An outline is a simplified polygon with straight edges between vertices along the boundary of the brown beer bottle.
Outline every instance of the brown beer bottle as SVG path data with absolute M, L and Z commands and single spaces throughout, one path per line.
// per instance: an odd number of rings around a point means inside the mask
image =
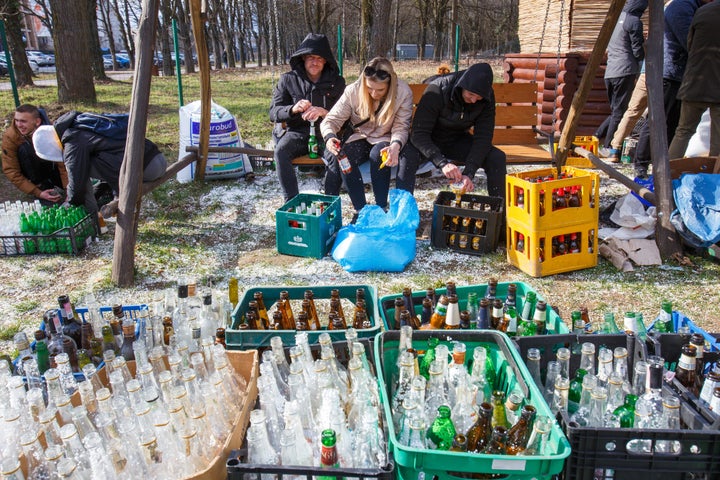
M 680 383 L 697 396 L 696 369 L 696 346 L 691 344 L 687 344 L 682 347 L 680 359 L 679 360 L 675 372 L 675 377 Z
M 531 433 L 536 413 L 536 409 L 533 405 L 525 404 L 522 409 L 519 420 L 508 431 L 506 449 L 506 453 L 509 455 L 516 455 L 525 449 Z
M 467 450 L 470 452 L 480 452 L 485 449 L 490 440 L 492 429 L 491 423 L 493 408 L 491 404 L 487 402 L 482 402 L 479 407 L 478 417 L 476 421 L 468 431 L 467 434 Z
M 439 298 L 433 314 L 431 317 L 429 325 L 430 325 L 429 329 L 443 329 L 445 324 L 445 320 L 447 313 L 448 306 L 449 302 L 447 296 L 441 295 Z
M 337 312 L 343 319 L 343 321 L 345 321 L 345 317 L 342 305 L 340 294 L 338 289 L 332 289 L 331 292 L 331 307 L 332 305 L 332 301 L 335 300 L 337 301 Z
M 304 293 L 305 300 L 309 301 L 309 307 L 308 316 L 309 326 L 311 330 L 321 330 L 321 326 L 318 315 L 316 306 L 314 300 L 314 292 L 311 290 L 306 290 Z
M 394 301 L 394 329 L 399 330 L 401 326 L 401 316 L 402 312 L 406 309 L 405 304 L 402 297 L 397 297 Z
M 263 324 L 264 329 L 270 329 L 270 322 L 268 313 L 266 307 L 264 303 L 263 293 L 260 291 L 256 291 L 253 296 L 255 302 L 257 306 L 258 315 Z
M 278 306 L 283 314 L 283 320 L 282 324 L 283 326 L 283 330 L 295 330 L 295 319 L 292 310 L 290 302 L 289 295 L 288 291 L 280 291 L 280 298 Z

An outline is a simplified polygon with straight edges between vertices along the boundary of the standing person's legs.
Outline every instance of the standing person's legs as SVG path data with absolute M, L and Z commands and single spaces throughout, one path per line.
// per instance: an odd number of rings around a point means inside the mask
M 368 160 L 372 146 L 365 140 L 357 140 L 344 145 L 343 150 L 347 156 L 352 168 L 351 172 L 347 174 L 343 173 L 342 176 L 345 182 L 351 201 L 356 212 L 358 212 L 367 204 L 366 200 L 363 179 L 359 169 L 360 165 Z
M 298 132 L 288 131 L 281 137 L 274 136 L 275 143 L 274 158 L 278 178 L 283 195 L 286 202 L 296 196 L 299 192 L 297 178 L 292 160 L 297 157 L 307 153 L 307 135 Z
M 611 114 L 609 118 L 609 123 L 604 142 L 605 148 L 613 148 L 612 143 L 613 138 L 619 124 L 628 106 L 635 82 L 635 75 L 628 76 L 606 80 L 606 84 L 608 88 L 608 93 L 610 98 Z
M 389 142 L 381 142 L 372 146 L 369 153 L 371 181 L 376 204 L 384 209 L 387 208 L 388 195 L 391 177 L 391 168 L 387 167 L 380 169 L 381 159 L 381 150 L 389 145 Z
M 416 180 L 416 173 L 420 163 L 420 153 L 412 144 L 408 142 L 401 151 L 399 157 L 399 163 L 397 167 L 396 183 L 396 187 L 409 192 L 413 194 Z
M 682 101 L 681 110 L 679 121 L 672 141 L 670 145 L 668 155 L 669 159 L 683 158 L 689 142 L 691 138 L 695 133 L 698 125 L 704 112 L 707 107 L 706 103 Z
M 711 128 L 710 143 L 709 156 L 716 156 L 720 155 L 720 103 L 709 104 L 710 112 L 710 118 Z
M 666 116 L 667 128 L 667 137 L 668 145 L 672 143 L 679 120 L 682 101 L 676 97 L 681 84 L 680 82 L 664 79 L 663 84 L 664 103 Z
M 630 135 L 638 120 L 642 115 L 647 107 L 647 90 L 645 80 L 645 73 L 639 75 L 637 80 L 627 107 L 611 141 L 611 148 L 621 149 L 625 138 Z

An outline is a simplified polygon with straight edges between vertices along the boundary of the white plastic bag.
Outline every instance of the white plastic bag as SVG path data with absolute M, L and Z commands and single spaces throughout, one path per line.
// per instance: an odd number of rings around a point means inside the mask
M 235 117 L 225 108 L 211 101 L 211 112 L 209 146 L 236 147 L 244 146 L 240 135 Z M 253 171 L 247 155 L 234 153 L 209 153 L 207 158 L 205 174 L 205 179 L 218 179 L 242 177 L 247 173 Z M 198 146 L 199 140 L 201 109 L 201 102 L 198 100 L 180 108 L 179 149 L 179 159 L 187 155 L 186 146 Z M 194 162 L 177 172 L 177 180 L 183 184 L 194 179 L 196 172 L 196 163 Z

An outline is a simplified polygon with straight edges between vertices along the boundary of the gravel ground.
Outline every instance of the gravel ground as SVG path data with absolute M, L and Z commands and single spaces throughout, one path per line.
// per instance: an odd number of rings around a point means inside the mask
M 109 223 L 110 231 L 76 257 L 58 255 L 54 256 L 6 257 L 0 259 L 0 316 L 5 336 L 16 326 L 30 333 L 36 328 L 44 310 L 55 305 L 58 294 L 67 293 L 81 307 L 91 291 L 103 305 L 117 300 L 129 304 L 151 303 L 173 286 L 179 275 L 196 277 L 203 286 L 212 281 L 216 299 L 225 298 L 227 282 L 231 276 L 238 277 L 242 290 L 257 286 L 324 285 L 360 284 L 376 286 L 379 297 L 400 291 L 406 286 L 415 290 L 443 286 L 448 279 L 460 285 L 483 284 L 492 276 L 502 281 L 522 281 L 540 293 L 568 319 L 570 311 L 586 305 L 593 320 L 601 321 L 603 312 L 612 310 L 620 320 L 625 310 L 641 311 L 646 319 L 656 317 L 662 299 L 670 299 L 677 309 L 709 331 L 720 331 L 719 264 L 697 257 L 690 257 L 692 265 L 683 267 L 671 262 L 657 267 L 640 267 L 629 273 L 620 273 L 608 262 L 600 257 L 597 267 L 541 278 L 533 278 L 507 263 L 504 245 L 491 254 L 473 256 L 433 247 L 423 232 L 428 233 L 435 198 L 440 190 L 448 188 L 445 180 L 432 175 L 419 178 L 415 195 L 422 219 L 415 260 L 401 273 L 347 273 L 329 256 L 319 260 L 278 254 L 275 248 L 275 212 L 281 205 L 274 171 L 257 171 L 255 181 L 234 180 L 214 181 L 195 198 L 195 189 L 173 182 L 163 187 L 164 200 L 144 199 L 135 259 L 135 287 L 123 289 L 114 288 L 109 280 L 112 262 L 114 225 Z M 628 191 L 622 185 L 601 174 L 601 211 Z M 301 174 L 301 191 L 319 191 L 320 179 Z M 344 223 L 350 221 L 350 199 L 343 192 L 342 199 Z M 174 207 L 187 213 L 182 221 L 166 216 Z M 7 199 L 12 189 L 3 178 L 0 190 Z M 485 194 L 484 179 L 478 175 L 476 193 Z M 512 166 L 509 171 L 530 170 L 544 167 L 532 166 Z M 13 347 L 4 341 L 0 349 L 10 351 Z

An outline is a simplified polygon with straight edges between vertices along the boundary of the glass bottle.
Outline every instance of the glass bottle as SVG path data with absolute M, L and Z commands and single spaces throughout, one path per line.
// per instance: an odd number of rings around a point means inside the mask
M 441 295 L 439 298 L 435 308 L 435 310 L 430 320 L 429 327 L 431 329 L 442 329 L 445 325 L 445 321 L 448 309 L 449 301 L 447 296 Z
M 598 383 L 603 386 L 606 386 L 609 378 L 612 373 L 614 368 L 613 363 L 614 359 L 614 355 L 612 351 L 604 347 L 601 347 L 598 354 L 598 371 L 597 375 Z
M 690 338 L 690 344 L 696 347 L 695 369 L 696 389 L 700 390 L 704 377 L 704 369 L 705 365 L 704 360 L 705 340 L 702 334 L 698 333 L 693 333 Z
M 315 159 L 319 158 L 319 150 L 315 127 L 315 121 L 310 121 L 310 127 L 307 146 L 308 150 L 308 158 Z
M 571 414 L 575 413 L 579 407 L 581 397 L 582 389 L 582 381 L 584 377 L 588 372 L 582 368 L 577 368 L 575 376 L 570 383 L 569 387 L 568 396 L 568 412 Z
M 457 452 L 467 452 L 467 437 L 462 434 L 456 434 L 453 440 L 453 443 L 450 451 Z
M 656 360 L 648 363 L 647 381 L 646 390 L 638 399 L 635 408 L 637 416 L 640 410 L 648 413 L 638 419 L 639 423 L 635 424 L 637 428 L 661 428 L 660 421 L 662 417 L 662 390 L 663 362 Z
M 503 325 L 505 321 L 504 311 L 503 308 L 503 304 L 501 300 L 497 298 L 495 298 L 492 303 L 492 311 L 490 319 L 490 327 L 495 330 L 499 330 L 504 331 L 508 328 L 506 324 L 503 330 Z
M 402 411 L 402 403 L 409 394 L 411 390 L 411 384 L 414 373 L 414 355 L 406 350 L 400 353 L 399 360 L 399 373 L 397 385 L 396 385 L 391 405 L 391 409 L 396 427 L 399 427 L 399 422 Z
M 705 402 L 709 404 L 712 399 L 712 395 L 715 388 L 720 386 L 720 370 L 716 364 L 711 368 L 704 381 L 700 394 L 699 398 Z
M 598 383 L 596 375 L 586 374 L 583 379 L 581 397 L 578 409 L 570 418 L 575 422 L 582 427 L 588 426 L 590 419 L 592 400 L 592 391 L 596 388 Z
M 429 297 L 425 297 L 422 301 L 422 308 L 420 324 L 419 329 L 423 330 L 430 328 L 430 321 L 433 313 L 433 309 L 432 302 Z
M 419 365 L 419 373 L 428 380 L 430 376 L 429 373 L 430 366 L 435 359 L 435 349 L 439 343 L 439 339 L 436 337 L 432 337 L 428 338 L 428 345 L 424 355 Z
M 601 328 L 601 333 L 606 334 L 613 334 L 620 333 L 620 330 L 617 325 L 615 321 L 614 312 L 604 312 L 604 319 L 603 324 Z
M 539 300 L 536 305 L 533 320 L 535 324 L 536 330 L 536 335 L 543 335 L 547 333 L 546 320 L 547 322 L 547 306 L 546 302 Z
M 430 442 L 430 447 L 439 450 L 449 450 L 452 446 L 453 439 L 456 434 L 455 428 L 452 422 L 450 408 L 446 405 L 441 405 L 438 409 L 436 417 L 427 432 L 427 437 Z
M 541 370 L 540 366 L 541 358 L 541 351 L 537 348 L 529 348 L 527 352 L 526 361 L 526 365 L 538 389 L 542 390 L 543 386 L 541 378 Z
M 619 375 L 623 382 L 628 382 L 628 353 L 627 348 L 623 347 L 616 347 L 613 351 L 613 371 Z
M 492 394 L 493 415 L 492 420 L 492 424 L 493 428 L 497 426 L 501 426 L 506 428 L 510 428 L 510 424 L 507 418 L 507 414 L 505 406 L 505 393 L 499 390 L 495 390 Z
M 289 292 L 284 290 L 280 292 L 280 299 L 278 303 L 278 308 L 282 314 L 282 330 L 295 330 L 296 323 L 295 320 L 290 301 Z
M 588 418 L 588 426 L 593 427 L 600 427 L 604 426 L 604 421 L 607 403 L 607 388 L 598 385 L 591 391 L 591 401 L 590 414 Z
M 668 300 L 662 300 L 661 305 L 661 309 L 658 317 L 655 323 L 655 331 L 662 333 L 674 333 L 674 328 L 672 316 L 672 302 Z
M 535 407 L 529 404 L 525 404 L 522 409 L 519 420 L 508 430 L 507 434 L 506 453 L 509 455 L 517 455 L 526 448 L 531 433 L 533 428 L 533 424 L 535 420 L 536 412 Z
M 513 337 L 517 335 L 518 324 L 517 315 L 516 311 L 514 307 L 509 307 L 504 314 L 504 322 L 507 326 L 506 330 L 505 330 L 509 337 Z
M 237 305 L 239 301 L 239 294 L 238 279 L 234 277 L 231 277 L 228 282 L 228 299 L 232 306 L 233 311 Z
M 637 398 L 645 392 L 645 386 L 647 379 L 647 371 L 648 364 L 644 361 L 640 360 L 636 361 L 633 370 L 633 376 L 631 388 L 631 391 Z
M 511 307 L 517 311 L 518 304 L 517 303 L 517 284 L 513 283 L 509 283 L 507 286 L 507 292 L 504 304 L 504 310 L 507 312 Z
M 490 311 L 491 309 L 489 300 L 486 298 L 482 298 L 479 303 L 479 306 L 476 329 L 490 329 Z
M 465 366 L 466 346 L 463 342 L 454 342 L 453 345 L 452 356 L 453 362 L 448 366 L 447 380 L 450 405 L 454 406 L 457 400 L 456 397 L 456 389 L 461 386 L 468 386 L 468 374 Z
M 618 418 L 621 428 L 633 428 L 635 419 L 635 407 L 638 397 L 632 394 L 627 394 L 622 405 L 618 407 L 613 411 L 613 415 Z
M 617 408 L 623 404 L 625 393 L 624 389 L 626 382 L 617 372 L 613 372 L 608 381 L 608 394 L 606 411 L 610 413 L 614 412 Z
M 533 429 L 525 449 L 518 454 L 522 455 L 542 455 L 549 438 L 554 421 L 551 418 L 541 415 L 536 417 L 534 422 Z
M 500 454 L 505 454 L 506 450 L 507 434 L 507 430 L 505 427 L 498 425 L 493 428 L 490 440 L 486 448 L 480 453 L 497 455 Z
M 584 342 L 581 347 L 581 357 L 580 364 L 579 368 L 585 370 L 586 373 L 595 374 L 595 344 L 588 342 Z
M 57 300 L 61 310 L 63 326 L 62 328 L 63 334 L 71 338 L 75 343 L 76 347 L 80 346 L 82 341 L 81 332 L 81 320 L 77 315 L 68 295 L 60 295 Z
M 556 355 L 556 359 L 560 366 L 560 370 L 559 375 L 566 378 L 570 378 L 569 369 L 570 369 L 569 365 L 570 361 L 571 353 L 569 349 L 565 347 L 562 347 L 557 350 Z
M 471 428 L 467 431 L 467 447 L 469 452 L 480 452 L 485 449 L 490 439 L 492 432 L 492 420 L 493 406 L 487 402 L 482 402 L 479 406 L 478 418 Z
M 559 375 L 560 371 L 560 366 L 559 362 L 555 360 L 548 361 L 547 367 L 545 383 L 544 384 L 543 395 L 545 399 L 548 404 L 552 404 L 554 396 L 555 388 L 555 383 L 556 379 Z
M 686 388 L 697 395 L 696 382 L 696 347 L 691 344 L 687 344 L 682 347 L 680 357 L 675 370 L 675 378 Z
M 489 300 L 493 300 L 496 298 L 497 294 L 497 290 L 498 280 L 495 278 L 490 278 L 488 281 L 487 289 L 485 294 L 485 298 Z
M 479 300 L 477 292 L 469 292 L 468 295 L 466 307 L 470 323 L 469 329 L 477 329 L 477 324 L 479 312 Z
M 568 395 L 570 383 L 568 378 L 559 375 L 555 377 L 555 383 L 553 400 L 551 406 L 551 410 L 555 413 L 568 410 Z

